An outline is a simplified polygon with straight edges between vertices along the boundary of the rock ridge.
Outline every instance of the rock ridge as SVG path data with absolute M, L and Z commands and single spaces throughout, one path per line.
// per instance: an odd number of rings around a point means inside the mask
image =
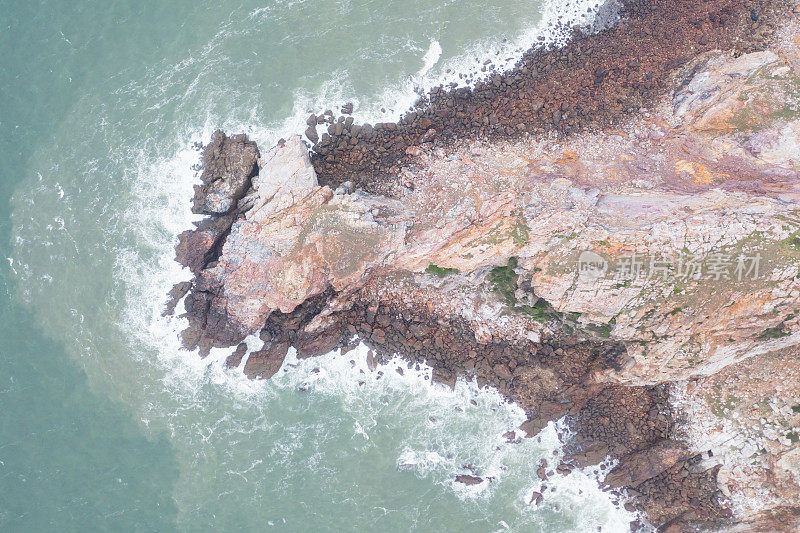
M 435 380 L 449 385 L 464 376 L 495 387 L 529 414 L 523 429 L 532 437 L 549 421 L 565 417 L 575 430 L 568 458 L 545 477 L 614 457 L 618 462 L 605 479 L 609 490 L 626 491 L 652 524 L 677 531 L 772 524 L 796 515 L 800 484 L 793 400 L 800 413 L 800 385 L 776 384 L 766 374 L 757 382 L 737 374 L 755 407 L 766 393 L 787 395 L 764 431 L 789 428 L 779 447 L 764 444 L 764 434 L 748 435 L 742 446 L 769 446 L 756 468 L 743 469 L 745 449 L 728 445 L 763 413 L 734 406 L 734 391 L 717 378 L 754 360 L 765 368 L 800 369 L 800 42 L 797 18 L 784 3 L 724 0 L 623 2 L 623 22 L 596 35 L 576 35 L 563 50 L 531 50 L 516 68 L 470 90 L 438 88 L 398 123 L 374 128 L 328 114 L 308 118 L 311 130 L 320 119 L 330 127 L 310 153 L 298 135 L 262 153 L 247 137 L 216 132 L 203 151 L 193 210 L 209 216 L 180 237 L 176 256 L 196 277 L 172 290 L 168 311 L 183 297 L 189 326 L 183 334 L 184 345 L 205 355 L 213 347 L 237 347 L 227 361 L 252 377 L 268 378 L 278 372 L 291 345 L 301 358 L 319 355 L 361 339 L 371 347 L 370 365 L 394 354 L 433 366 Z M 763 483 L 770 495 L 761 506 L 736 495 L 744 479 Z M 242 340 L 257 334 L 265 345 L 250 353 Z M 780 485 L 769 474 L 780 470 Z M 698 436 L 697 424 L 711 429 Z

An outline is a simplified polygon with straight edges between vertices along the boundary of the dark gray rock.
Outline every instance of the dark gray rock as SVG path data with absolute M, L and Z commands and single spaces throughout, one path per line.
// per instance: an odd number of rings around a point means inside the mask
M 219 130 L 213 134 L 211 142 L 203 148 L 201 167 L 202 171 L 201 178 L 202 184 L 195 186 L 195 193 L 193 201 L 193 212 L 212 215 L 221 215 L 230 212 L 236 205 L 238 201 L 250 187 L 251 179 L 258 171 L 257 163 L 260 155 L 255 142 L 249 140 L 245 134 L 228 137 Z

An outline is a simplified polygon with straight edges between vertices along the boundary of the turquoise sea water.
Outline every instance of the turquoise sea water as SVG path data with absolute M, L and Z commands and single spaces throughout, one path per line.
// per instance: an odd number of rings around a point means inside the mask
M 484 60 L 513 61 L 514 51 L 533 42 L 559 16 L 582 23 L 592 2 L 405 0 L 136 2 L 129 0 L 0 2 L 0 398 L 0 531 L 231 531 L 277 530 L 455 531 L 614 531 L 626 529 L 629 516 L 599 491 L 592 470 L 551 481 L 542 507 L 528 506 L 531 491 L 541 489 L 534 466 L 541 457 L 555 462 L 561 447 L 553 427 L 521 444 L 508 444 L 501 434 L 518 426 L 524 416 L 494 393 L 460 382 L 455 392 L 428 385 L 426 370 L 395 372 L 393 362 L 381 378 L 365 371 L 363 353 L 333 354 L 312 361 L 292 362 L 271 382 L 249 382 L 237 371 L 222 370 L 223 350 L 203 361 L 179 348 L 176 335 L 183 321 L 159 317 L 165 293 L 174 281 L 189 278 L 171 259 L 176 235 L 194 220 L 188 210 L 197 152 L 191 146 L 218 128 L 249 133 L 265 148 L 282 136 L 301 132 L 308 113 L 355 101 L 357 118 L 373 122 L 395 117 L 416 99 L 416 91 L 453 78 L 452 72 L 480 68 Z M 492 482 L 467 488 L 452 481 L 469 466 Z

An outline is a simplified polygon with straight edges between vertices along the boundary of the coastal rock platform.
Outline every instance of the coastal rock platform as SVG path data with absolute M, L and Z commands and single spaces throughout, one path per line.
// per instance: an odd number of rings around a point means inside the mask
M 462 376 L 494 387 L 524 408 L 529 418 L 522 428 L 532 437 L 550 421 L 564 417 L 575 431 L 559 473 L 612 458 L 618 461 L 605 480 L 609 490 L 626 491 L 651 524 L 673 531 L 746 527 L 785 530 L 800 522 L 800 381 L 794 378 L 800 363 L 800 36 L 796 6 L 784 2 L 704 1 L 623 1 L 621 23 L 591 35 L 576 35 L 565 48 L 531 50 L 514 70 L 479 81 L 475 88 L 437 88 L 397 124 L 363 125 L 328 114 L 308 118 L 310 130 L 323 123 L 329 130 L 310 151 L 298 135 L 264 151 L 246 138 L 217 132 L 202 152 L 201 179 L 194 201 L 195 211 L 210 216 L 180 237 L 176 258 L 196 276 L 171 294 L 182 299 L 190 326 L 182 335 L 185 346 L 206 355 L 212 347 L 238 347 L 227 361 L 252 377 L 268 378 L 279 369 L 291 345 L 301 357 L 317 356 L 360 339 L 374 349 L 374 361 L 397 354 L 433 366 L 435 380 L 449 385 Z M 257 334 L 265 345 L 251 354 L 242 340 Z

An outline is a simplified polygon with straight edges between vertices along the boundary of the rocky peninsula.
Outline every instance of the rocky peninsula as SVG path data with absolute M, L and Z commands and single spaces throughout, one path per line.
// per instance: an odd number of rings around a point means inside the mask
M 460 376 L 493 386 L 526 410 L 524 429 L 532 437 L 550 421 L 565 417 L 574 431 L 567 460 L 557 465 L 531 465 L 543 480 L 611 457 L 617 462 L 604 481 L 610 490 L 624 491 L 650 524 L 665 530 L 790 531 L 800 528 L 800 10 L 787 0 L 620 0 L 617 23 L 590 33 L 574 27 L 566 47 L 530 49 L 512 71 L 491 72 L 472 87 L 436 87 L 397 123 L 356 124 L 347 104 L 338 118 L 332 112 L 310 115 L 304 141 L 299 135 L 266 149 L 242 136 L 217 132 L 202 151 L 193 210 L 208 217 L 180 237 L 176 257 L 195 277 L 174 287 L 168 313 L 182 297 L 190 326 L 182 335 L 185 346 L 206 355 L 212 347 L 237 347 L 227 361 L 252 377 L 268 378 L 279 369 L 291 345 L 305 358 L 361 341 L 370 345 L 373 363 L 395 354 L 433 366 L 435 380 L 451 384 Z M 265 346 L 244 359 L 249 335 L 259 335 Z M 463 483 L 481 482 L 465 472 Z

